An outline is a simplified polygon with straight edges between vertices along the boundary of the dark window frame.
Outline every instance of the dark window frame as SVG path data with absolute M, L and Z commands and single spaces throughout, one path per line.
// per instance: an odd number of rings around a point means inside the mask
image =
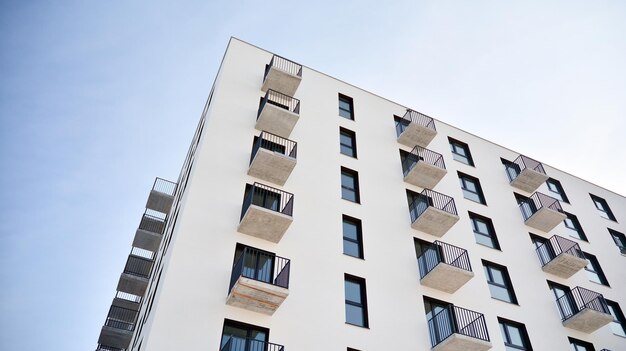
M 224 346 L 222 344 L 224 341 L 224 333 L 225 329 L 228 325 L 235 328 L 245 329 L 247 334 L 246 338 L 250 338 L 251 331 L 260 331 L 265 333 L 266 338 L 265 342 L 268 343 L 270 339 L 270 329 L 260 326 L 242 322 L 226 318 L 224 321 L 221 335 L 220 348 Z
M 583 347 L 585 348 L 585 351 L 595 351 L 595 348 L 592 343 L 591 343 L 577 339 L 570 337 L 568 337 L 569 343 L 570 341 L 570 346 L 573 345 Z M 575 349 L 578 351 L 578 348 Z
M 364 255 L 362 233 L 362 221 L 359 219 L 345 215 L 342 215 L 342 223 L 343 245 L 343 254 L 348 256 L 357 258 L 364 259 Z M 345 225 L 346 223 L 355 225 L 356 231 L 356 235 L 357 239 L 349 238 L 351 237 L 346 237 L 345 230 Z M 357 257 L 347 252 L 346 251 L 346 241 L 357 245 L 359 254 Z
M 518 305 L 518 302 L 512 282 L 506 266 L 500 265 L 483 259 L 482 262 L 488 285 L 494 286 L 498 288 L 505 289 L 510 297 L 510 301 L 504 300 L 500 298 L 495 297 L 491 293 L 491 297 L 497 300 L 513 304 Z M 492 270 L 496 270 L 500 272 L 504 281 L 504 285 L 495 281 L 494 280 Z
M 359 277 L 345 273 L 344 276 L 344 290 L 345 288 L 345 284 L 349 282 L 359 285 L 360 292 L 360 302 L 348 300 L 347 296 L 344 297 L 346 309 L 348 305 L 356 307 L 361 309 L 362 317 L 363 321 L 363 325 L 356 324 L 348 321 L 348 315 L 346 312 L 346 324 L 352 325 L 365 328 L 369 328 L 369 324 L 367 302 L 367 293 L 366 282 L 364 278 Z
M 622 254 L 626 255 L 626 236 L 625 234 L 609 228 L 607 228 L 613 240 L 613 241 L 618 248 Z
M 563 222 L 567 230 L 568 228 L 568 234 L 569 236 L 579 240 L 588 241 L 587 237 L 576 215 L 563 211 L 563 212 L 567 217 Z M 571 234 L 574 230 L 577 234 L 577 236 Z M 568 219 L 572 223 L 571 227 L 568 223 Z
M 479 179 L 477 178 L 461 172 L 457 172 L 461 186 L 462 191 L 464 198 L 474 202 L 482 204 L 487 205 L 483 190 Z M 476 201 L 476 200 L 467 196 L 465 192 L 469 193 L 474 194 L 478 197 L 480 201 Z M 467 184 L 470 183 L 477 189 L 474 191 L 467 189 Z
M 354 99 L 346 95 L 339 93 L 338 96 L 338 111 L 339 116 L 353 121 L 355 120 L 354 115 Z M 343 108 L 342 108 L 342 102 L 348 105 L 349 109 Z
M 504 343 L 505 347 L 512 348 L 527 351 L 531 351 L 533 350 L 527 330 L 524 324 L 504 318 L 498 317 L 498 322 L 500 326 L 500 330 L 506 335 L 503 335 Z M 520 331 L 520 335 L 523 345 L 517 345 L 510 343 L 512 341 L 509 330 L 505 327 L 512 327 L 517 329 Z
M 590 193 L 591 194 L 589 194 L 595 206 L 601 217 L 609 220 L 617 222 L 617 221 L 611 209 L 606 200 L 596 195 L 594 195 Z
M 448 137 L 449 144 L 450 146 L 453 159 L 464 164 L 474 167 L 474 162 L 468 144 L 455 139 L 450 137 Z M 461 149 L 466 154 L 464 155 L 458 152 L 458 149 Z
M 553 194 L 558 195 L 556 196 L 551 196 L 562 202 L 569 203 L 569 200 L 560 182 L 560 181 L 557 180 L 553 178 L 548 178 L 550 179 L 546 180 L 546 185 L 549 191 Z
M 606 277 L 596 256 L 587 252 L 583 252 L 583 254 L 588 261 L 588 265 L 584 267 L 585 271 L 589 274 L 595 275 L 599 281 L 592 280 L 591 277 L 589 280 L 596 283 L 610 287 L 610 285 Z
M 341 181 L 342 199 L 359 204 L 360 204 L 360 191 L 358 173 L 357 171 L 345 167 L 341 167 Z M 354 187 L 352 188 L 345 184 L 344 183 L 344 176 L 350 177 L 353 181 Z M 354 193 L 354 199 L 348 198 L 344 196 L 344 191 Z
M 350 157 L 357 158 L 356 134 L 354 131 L 341 127 L 340 128 L 340 153 Z M 342 141 L 344 136 L 350 139 L 350 145 L 346 144 Z M 349 150 L 349 152 L 344 152 L 344 150 Z
M 498 250 L 502 250 L 501 249 L 495 228 L 491 219 L 487 217 L 468 211 L 469 216 L 475 238 L 477 244 L 481 245 Z M 480 231 L 478 226 L 476 225 L 476 221 L 483 222 L 486 226 L 489 233 L 484 233 Z M 493 245 L 489 245 L 483 242 L 479 242 L 477 235 L 484 237 L 489 238 Z
M 626 337 L 626 318 L 618 303 L 610 300 L 606 300 L 607 305 L 609 309 L 610 314 L 612 315 L 614 319 L 611 323 L 611 329 L 614 334 L 619 336 Z M 614 324 L 618 324 L 621 329 L 619 334 L 615 333 L 613 327 L 615 326 L 616 328 L 619 327 Z

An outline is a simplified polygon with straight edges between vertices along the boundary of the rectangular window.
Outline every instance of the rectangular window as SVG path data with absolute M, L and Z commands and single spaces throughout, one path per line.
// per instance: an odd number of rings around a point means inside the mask
M 528 335 L 524 324 L 508 320 L 502 318 L 498 318 L 500 328 L 501 332 L 504 342 L 505 346 L 505 350 L 510 351 L 519 350 L 523 350 L 532 351 L 532 349 Z
M 578 309 L 572 293 L 570 288 L 564 285 L 559 284 L 548 280 L 548 284 L 554 295 L 558 309 L 562 318 L 573 315 Z
M 343 253 L 347 255 L 359 258 L 363 258 L 362 238 L 361 225 L 361 221 L 355 218 L 344 215 L 343 218 Z
M 365 280 L 361 278 L 345 274 L 345 303 L 346 323 L 363 327 L 368 327 L 367 305 L 366 298 L 366 291 Z
M 354 118 L 353 99 L 347 96 L 340 94 L 339 95 L 339 115 L 342 117 L 352 120 L 354 120 Z
M 267 346 L 266 344 L 269 338 L 269 329 L 244 323 L 226 319 L 224 323 L 222 336 L 220 350 L 264 350 Z
M 608 281 L 601 268 L 599 262 L 595 256 L 589 253 L 583 252 L 584 255 L 588 262 L 587 266 L 585 267 L 589 280 L 603 285 L 609 286 Z
M 472 227 L 474 234 L 476 242 L 483 245 L 499 250 L 500 248 L 492 221 L 490 219 L 468 211 L 470 219 L 472 223 Z
M 341 183 L 342 197 L 343 199 L 357 203 L 360 203 L 358 173 L 355 171 L 341 166 Z
M 486 204 L 485 200 L 479 180 L 476 178 L 460 172 L 458 172 L 461 187 L 465 198 L 478 203 Z
M 493 298 L 507 302 L 517 304 L 516 298 L 508 272 L 507 268 L 503 266 L 483 260 L 482 260 L 490 291 Z
M 616 245 L 620 250 L 622 254 L 626 254 L 626 235 L 624 234 L 611 229 L 608 229 L 608 230 Z
M 453 158 L 455 160 L 471 166 L 474 166 L 473 160 L 470 152 L 469 147 L 467 144 L 451 138 L 448 138 Z
M 340 128 L 340 152 L 345 155 L 356 158 L 357 156 L 356 141 L 356 137 L 354 132 L 344 128 Z
M 546 184 L 550 192 L 550 195 L 555 198 L 559 200 L 564 202 L 569 203 L 568 199 L 565 193 L 561 184 L 558 180 L 551 178 L 549 178 L 546 182 Z
M 601 217 L 614 221 L 616 221 L 616 219 L 613 214 L 608 204 L 605 199 L 599 197 L 592 194 L 590 194 L 590 196 Z
M 582 240 L 587 241 L 587 238 L 576 216 L 570 213 L 565 212 L 563 213 L 568 217 L 564 220 L 564 224 L 570 236 Z
M 595 351 L 593 344 L 580 340 L 569 337 L 568 338 L 571 346 L 571 350 L 574 351 Z
M 617 335 L 624 337 L 626 337 L 626 319 L 618 303 L 608 300 L 606 300 L 607 305 L 610 313 L 614 319 L 610 325 L 612 332 Z

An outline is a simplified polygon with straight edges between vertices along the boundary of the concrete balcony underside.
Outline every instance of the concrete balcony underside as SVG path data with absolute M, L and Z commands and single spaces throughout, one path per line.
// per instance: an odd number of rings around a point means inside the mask
M 483 340 L 479 339 L 456 333 L 454 333 L 447 338 L 436 346 L 431 349 L 434 351 L 486 351 L 492 348 L 492 344 L 488 341 Z
M 135 302 L 130 301 L 118 298 L 114 298 L 111 306 L 115 306 L 130 310 L 137 311 L 139 311 L 140 307 L 140 304 Z
M 472 279 L 475 273 L 444 263 L 440 263 L 420 280 L 421 285 L 427 286 L 434 289 L 449 293 L 454 293 L 471 279 Z
M 284 138 L 288 138 L 297 123 L 299 119 L 299 115 L 286 109 L 270 103 L 266 103 L 258 116 L 255 126 L 256 130 L 266 131 Z
M 263 282 L 247 278 L 240 276 L 230 293 L 226 302 L 229 305 L 268 315 L 272 315 L 288 296 L 288 289 Z
M 134 238 L 132 246 L 154 252 L 158 251 L 162 238 L 162 234 L 156 233 L 141 229 L 138 229 Z
M 406 146 L 411 147 L 418 145 L 422 147 L 426 147 L 433 140 L 437 133 L 437 131 L 433 129 L 411 122 L 400 135 L 397 140 L 400 143 Z
M 613 317 L 609 314 L 600 312 L 592 309 L 587 308 L 582 310 L 573 316 L 563 322 L 563 326 L 572 329 L 586 333 L 591 333 L 597 330 L 613 321 Z
M 551 209 L 546 207 L 543 207 L 538 210 L 529 218 L 524 223 L 529 226 L 543 231 L 548 232 L 555 228 L 559 224 L 565 220 L 566 215 L 560 212 Z
M 107 326 L 103 326 L 98 340 L 98 344 L 104 345 L 115 348 L 126 349 L 129 345 L 131 341 L 133 335 L 133 331 L 124 330 Z
M 538 187 L 544 183 L 549 178 L 546 174 L 533 170 L 529 168 L 524 168 L 520 173 L 510 184 L 515 187 L 530 193 L 536 191 Z
M 157 191 L 151 190 L 147 200 L 146 207 L 148 209 L 163 213 L 169 213 L 170 210 L 173 203 L 174 197 L 170 195 Z
M 447 174 L 447 170 L 428 163 L 422 162 L 418 162 L 408 173 L 404 178 L 404 181 L 408 183 L 422 188 L 426 188 L 430 189 L 434 188 L 443 177 Z
M 269 68 L 269 71 L 264 80 L 261 90 L 265 92 L 269 89 L 291 96 L 294 96 L 298 88 L 302 78 L 298 76 L 289 73 L 278 69 L 273 66 Z
M 447 212 L 430 206 L 411 224 L 412 228 L 419 231 L 439 237 L 443 236 L 459 219 L 459 216 Z
M 577 257 L 571 254 L 567 253 L 561 253 L 541 268 L 543 271 L 563 278 L 569 278 L 577 272 L 582 269 L 587 265 L 587 260 L 583 258 Z
M 263 148 L 259 148 L 248 170 L 248 175 L 280 185 L 284 185 L 296 165 L 296 159 L 277 152 L 271 151 Z
M 293 221 L 292 217 L 287 215 L 252 204 L 248 208 L 238 227 L 238 232 L 260 238 L 275 243 L 279 242 Z
M 122 273 L 116 290 L 119 291 L 128 293 L 139 296 L 143 296 L 147 288 L 148 282 L 148 278 L 141 277 L 126 273 Z

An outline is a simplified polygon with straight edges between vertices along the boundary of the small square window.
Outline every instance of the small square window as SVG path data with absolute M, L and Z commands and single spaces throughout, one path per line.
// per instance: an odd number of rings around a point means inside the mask
M 341 183 L 342 197 L 343 199 L 357 203 L 360 203 L 359 187 L 358 174 L 356 171 L 341 167 Z
M 354 120 L 354 116 L 353 99 L 347 96 L 340 94 L 339 95 L 339 115 L 347 119 Z
M 616 221 L 616 219 L 611 210 L 608 204 L 605 199 L 599 197 L 592 194 L 590 194 L 595 206 L 599 213 L 601 217 L 614 221 Z
M 569 233 L 570 236 L 581 240 L 587 241 L 587 238 L 576 216 L 570 213 L 565 212 L 563 213 L 567 216 L 564 221 L 564 224 Z
M 622 254 L 626 254 L 626 235 L 624 234 L 611 229 L 608 229 L 608 230 L 616 245 L 620 250 Z
M 626 338 L 626 320 L 622 311 L 618 303 L 612 301 L 606 300 L 607 305 L 610 313 L 614 319 L 610 325 L 613 334 L 621 336 Z
M 468 211 L 471 222 L 476 242 L 483 245 L 499 250 L 500 248 L 492 221 L 488 218 Z
M 356 136 L 354 132 L 344 128 L 340 128 L 340 152 L 345 155 L 356 158 L 357 157 L 356 140 Z
M 345 274 L 344 280 L 345 292 L 345 303 L 346 323 L 367 328 L 368 326 L 367 304 L 366 297 L 366 292 L 365 279 Z
M 464 197 L 469 200 L 482 204 L 486 204 L 486 203 L 479 180 L 476 178 L 460 172 L 458 172 L 461 188 L 462 188 Z
M 343 253 L 347 255 L 359 258 L 363 258 L 362 237 L 361 221 L 355 218 L 344 215 L 343 218 Z
M 448 138 L 453 158 L 455 160 L 471 166 L 474 166 L 473 160 L 470 152 L 469 147 L 467 144 L 451 138 Z
M 550 195 L 555 198 L 559 200 L 564 202 L 569 203 L 568 199 L 565 193 L 561 184 L 558 180 L 551 178 L 549 178 L 546 182 L 546 184 L 551 194 Z
M 608 280 L 603 272 L 598 260 L 595 255 L 590 254 L 584 251 L 583 253 L 588 262 L 587 266 L 585 267 L 589 280 L 599 284 L 609 286 Z
M 595 351 L 593 344 L 580 340 L 569 337 L 569 341 L 571 346 L 571 350 L 574 351 Z
M 502 318 L 498 318 L 499 323 L 502 336 L 503 337 L 506 350 L 523 350 L 532 351 L 532 349 L 528 335 L 524 324 L 508 320 Z
M 515 304 L 517 304 L 516 298 L 508 272 L 507 268 L 503 266 L 483 260 L 482 260 L 486 277 L 492 297 L 496 299 Z

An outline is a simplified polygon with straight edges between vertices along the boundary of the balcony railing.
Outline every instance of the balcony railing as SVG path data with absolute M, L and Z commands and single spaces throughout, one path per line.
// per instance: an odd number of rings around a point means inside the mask
M 293 194 L 259 183 L 254 183 L 251 187 L 250 191 L 245 196 L 241 214 L 241 220 L 250 206 L 251 205 L 255 205 L 266 209 L 284 214 L 289 216 L 293 216 Z
M 428 324 L 430 333 L 431 344 L 433 348 L 454 334 L 458 334 L 484 341 L 489 342 L 490 340 L 485 320 L 484 315 L 480 313 L 452 305 L 449 305 L 437 313 L 428 320 Z
M 573 317 L 584 310 L 587 309 L 606 314 L 610 314 L 607 304 L 602 294 L 580 287 L 576 287 L 557 299 L 557 304 L 561 313 L 562 321 L 565 321 Z
M 299 114 L 300 110 L 300 100 L 273 90 L 269 89 L 266 93 L 260 104 L 257 115 L 257 119 L 258 119 L 266 105 L 266 104 L 270 104 L 286 110 L 295 114 Z
M 238 260 L 233 267 L 229 289 L 229 293 L 237 281 L 241 276 L 273 285 L 288 289 L 289 285 L 290 265 L 290 260 L 267 252 L 255 249 L 250 247 L 246 247 Z
M 560 213 L 563 213 L 563 210 L 559 201 L 556 199 L 542 193 L 536 192 L 528 198 L 528 201 L 521 202 L 519 206 L 523 216 L 524 220 L 528 220 L 531 217 L 537 212 L 543 208 L 551 209 Z
M 111 306 L 109 313 L 105 322 L 105 326 L 117 329 L 128 331 L 133 331 L 135 326 L 135 322 L 138 312 L 134 310 L 124 308 L 117 306 Z
M 446 168 L 444 160 L 442 155 L 433 151 L 423 148 L 419 146 L 415 146 L 411 152 L 407 155 L 402 163 L 402 165 L 404 176 L 407 176 L 412 169 L 420 162 L 424 162 L 431 165 L 444 169 Z
M 177 183 L 176 183 L 160 178 L 157 177 L 153 186 L 152 190 L 158 192 L 171 196 L 173 196 L 176 190 Z
M 116 298 L 135 303 L 139 304 L 140 302 L 141 304 L 142 296 L 132 294 L 120 291 L 116 291 Z
M 411 218 L 411 222 L 415 222 L 429 207 L 433 207 L 437 209 L 454 215 L 458 215 L 453 198 L 444 194 L 428 189 L 424 189 L 409 206 Z
M 399 137 L 410 123 L 415 123 L 416 125 L 424 127 L 436 131 L 434 119 L 433 118 L 419 112 L 409 109 L 408 108 L 404 115 L 396 124 L 396 128 L 397 136 Z
M 165 225 L 165 219 L 160 217 L 165 217 L 158 212 L 147 209 L 142 217 L 138 229 L 143 230 L 154 233 L 163 234 L 164 229 Z
M 507 174 L 510 181 L 515 180 L 525 169 L 529 169 L 542 174 L 547 175 L 543 166 L 540 162 L 530 158 L 523 155 L 518 156 L 511 164 L 507 165 Z
M 543 267 L 553 260 L 558 256 L 562 254 L 568 254 L 581 259 L 585 260 L 584 254 L 581 249 L 577 243 L 559 236 L 553 236 L 547 241 L 538 247 L 536 251 Z
M 223 336 L 222 339 L 227 338 L 227 340 L 220 349 L 220 351 L 283 351 L 285 350 L 284 346 L 280 345 L 253 339 L 251 338 L 244 338 L 233 336 Z
M 259 149 L 261 148 L 284 155 L 293 158 L 297 158 L 297 143 L 293 141 L 265 131 L 263 131 L 257 139 L 253 146 L 250 161 L 250 165 L 255 157 Z
M 273 56 L 269 64 L 265 67 L 264 80 L 267 76 L 267 75 L 272 67 L 295 76 L 302 77 L 302 65 L 299 64 L 287 59 L 277 55 L 273 55 Z
M 153 260 L 151 259 L 131 254 L 128 258 L 127 262 L 124 269 L 124 273 L 135 276 L 143 278 L 149 278 L 151 269 L 152 268 Z
M 429 247 L 425 249 L 421 256 L 418 258 L 418 262 L 420 273 L 420 278 L 423 278 L 437 266 L 438 264 L 443 263 L 468 271 L 472 271 L 470 262 L 467 250 L 436 240 Z

